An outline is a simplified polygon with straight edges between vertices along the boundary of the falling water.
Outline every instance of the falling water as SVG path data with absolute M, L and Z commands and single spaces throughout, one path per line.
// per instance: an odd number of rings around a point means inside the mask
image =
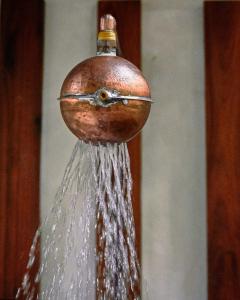
M 49 214 L 41 226 L 36 232 L 29 254 L 29 260 L 27 266 L 27 270 L 17 294 L 15 298 L 32 299 L 79 299 L 84 300 L 95 299 L 140 299 L 140 271 L 135 246 L 135 232 L 131 199 L 132 183 L 128 150 L 125 143 L 119 144 L 93 145 L 78 141 L 75 146 L 65 171 L 62 182 L 56 194 L 54 204 Z M 41 257 L 39 263 L 39 251 Z

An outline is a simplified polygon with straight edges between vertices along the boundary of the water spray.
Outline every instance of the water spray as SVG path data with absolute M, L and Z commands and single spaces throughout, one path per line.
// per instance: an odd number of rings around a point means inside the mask
M 76 144 L 65 170 L 62 182 L 56 194 L 52 209 L 36 232 L 30 251 L 25 275 L 16 295 L 16 299 L 62 299 L 71 300 L 76 299 L 87 300 L 91 299 L 104 300 L 110 299 L 123 300 L 139 300 L 141 296 L 141 273 L 135 243 L 135 230 L 131 196 L 132 184 L 129 155 L 126 142 L 132 139 L 143 127 L 148 117 L 152 102 L 148 85 L 139 69 L 128 61 L 116 55 L 118 47 L 116 28 L 116 20 L 110 15 L 106 15 L 101 18 L 100 28 L 97 44 L 97 55 L 78 64 L 67 76 L 63 83 L 59 99 L 63 118 L 67 126 L 79 139 Z M 39 263 L 38 256 L 41 251 L 41 258 Z

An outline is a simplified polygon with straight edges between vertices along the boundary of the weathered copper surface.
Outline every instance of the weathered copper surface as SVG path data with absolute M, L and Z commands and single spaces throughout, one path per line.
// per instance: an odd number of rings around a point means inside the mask
M 119 103 L 106 107 L 95 106 L 72 98 L 68 98 L 60 100 L 62 116 L 66 124 L 73 133 L 81 140 L 96 142 L 123 142 L 131 139 L 141 130 L 147 119 L 149 114 L 151 105 L 148 101 L 132 100 L 126 105 Z M 100 88 L 105 88 L 119 91 L 123 95 L 129 95 L 150 97 L 150 93 L 148 85 L 146 81 L 143 77 L 140 70 L 127 60 L 117 56 L 97 56 L 88 59 L 79 64 L 69 73 L 64 82 L 61 91 L 61 96 L 68 94 L 89 94 L 93 93 Z

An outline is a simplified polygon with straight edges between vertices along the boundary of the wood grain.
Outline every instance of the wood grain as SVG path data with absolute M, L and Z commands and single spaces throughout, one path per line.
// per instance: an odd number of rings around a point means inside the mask
M 23 0 L 19 1 L 9 0 L 2 0 L 1 7 L 1 30 L 0 53 L 0 147 L 0 299 L 13 299 L 22 280 L 26 265 L 29 251 L 33 236 L 39 222 L 39 176 L 40 142 L 41 102 L 42 78 L 43 23 L 43 0 Z
M 207 169 L 208 225 L 208 300 L 234 300 L 240 299 L 240 2 L 223 1 L 221 2 L 205 2 L 205 9 L 206 87 L 207 144 Z
M 122 56 L 140 68 L 141 64 L 141 5 L 140 1 L 99 1 L 98 10 L 98 18 L 105 14 L 112 14 L 115 18 L 117 22 L 117 29 L 119 41 L 121 49 L 121 56 Z M 141 256 L 141 203 L 140 199 L 141 193 L 141 136 L 139 133 L 133 140 L 128 143 L 128 147 L 131 161 L 131 168 L 133 180 L 133 204 L 134 216 L 136 231 L 136 245 L 139 258 L 140 260 Z

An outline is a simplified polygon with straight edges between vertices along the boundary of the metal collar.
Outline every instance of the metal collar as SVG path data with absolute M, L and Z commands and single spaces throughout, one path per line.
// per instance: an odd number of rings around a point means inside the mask
M 62 96 L 58 98 L 58 100 L 62 100 L 67 98 L 71 98 L 76 99 L 83 102 L 88 102 L 92 105 L 96 105 L 104 107 L 108 107 L 112 105 L 120 102 L 125 105 L 127 105 L 128 101 L 135 100 L 146 101 L 152 103 L 153 103 L 152 99 L 148 97 L 139 96 L 127 95 L 129 96 L 119 94 L 121 93 L 115 90 L 110 90 L 106 88 L 99 88 L 95 93 L 89 94 L 65 94 Z

